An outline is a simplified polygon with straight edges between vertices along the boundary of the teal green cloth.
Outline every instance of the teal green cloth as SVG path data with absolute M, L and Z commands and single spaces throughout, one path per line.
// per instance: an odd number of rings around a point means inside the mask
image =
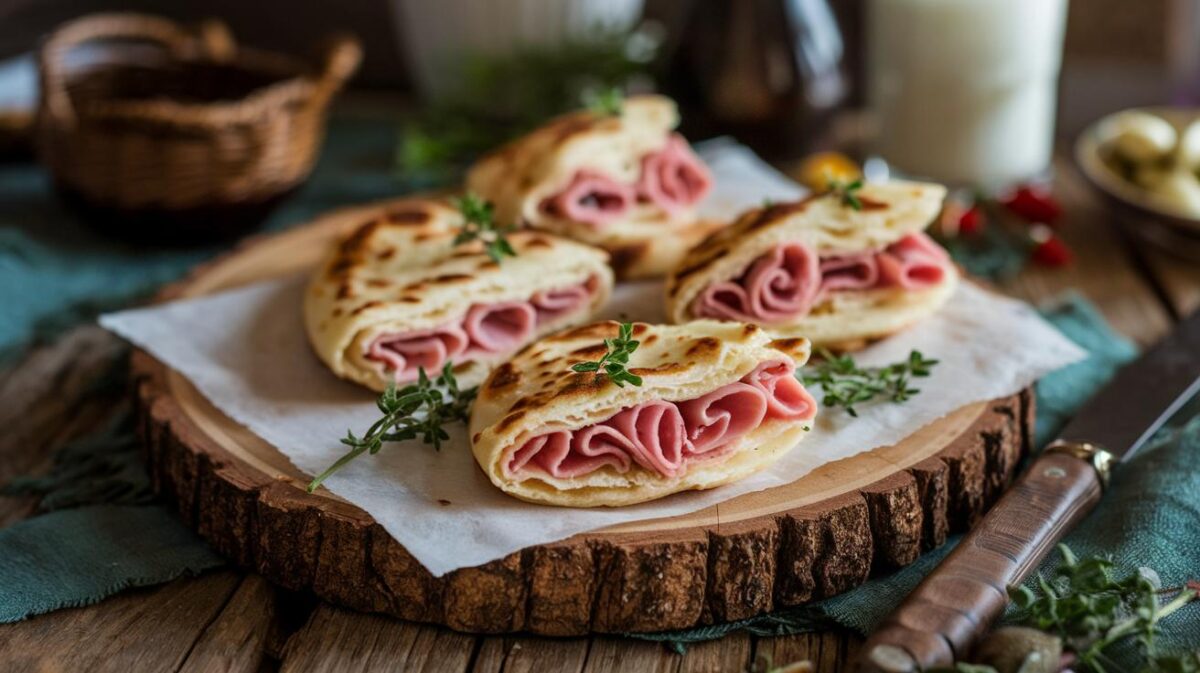
M 87 229 L 55 198 L 47 174 L 34 164 L 0 164 L 0 363 L 13 360 L 30 344 L 54 337 L 65 328 L 150 295 L 159 286 L 182 275 L 188 268 L 224 249 L 217 246 L 183 249 L 136 246 L 115 241 Z M 405 186 L 392 173 L 391 165 L 397 123 L 389 118 L 333 119 L 324 151 L 309 181 L 297 194 L 280 206 L 264 224 L 263 230 L 276 230 L 297 224 L 333 207 L 398 195 Z
M 1157 570 L 1165 587 L 1178 586 L 1200 574 L 1200 436 L 1200 399 L 1176 417 L 1180 420 L 1117 472 L 1110 490 L 1096 511 L 1064 541 L 1080 556 L 1103 554 L 1113 557 L 1119 573 L 1135 572 L 1140 565 Z M 810 606 L 789 609 L 735 623 L 649 635 L 630 635 L 669 642 L 679 650 L 684 644 L 717 638 L 740 629 L 760 635 L 782 635 L 838 626 L 866 635 L 945 557 L 957 542 L 957 537 L 902 570 L 871 581 L 854 590 Z M 1071 295 L 1042 312 L 1047 319 L 1090 354 L 1085 360 L 1048 375 L 1037 386 L 1037 438 L 1040 446 L 1053 437 L 1075 410 L 1137 353 L 1133 345 L 1112 331 L 1094 308 L 1079 295 Z M 1200 645 L 1200 604 L 1190 604 L 1165 621 L 1159 645 L 1161 651 L 1179 650 Z M 1058 561 L 1050 557 L 1041 570 L 1048 574 Z M 1132 669 L 1131 653 L 1125 650 L 1120 661 Z
M 162 506 L 94 505 L 35 516 L 0 530 L 0 624 L 59 609 L 92 604 L 127 588 L 153 585 L 222 565 L 223 561 Z

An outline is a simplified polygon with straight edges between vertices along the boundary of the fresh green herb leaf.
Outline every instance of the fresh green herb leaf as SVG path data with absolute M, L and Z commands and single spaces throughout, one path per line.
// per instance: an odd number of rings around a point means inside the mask
M 1149 662 L 1143 673 L 1190 673 L 1200 670 L 1200 659 L 1194 654 L 1171 657 L 1160 656 L 1154 649 L 1160 621 L 1196 598 L 1199 591 L 1190 584 L 1182 588 L 1164 591 L 1159 588 L 1155 574 L 1150 571 L 1140 571 L 1119 579 L 1115 578 L 1113 561 L 1100 556 L 1079 560 L 1066 545 L 1059 545 L 1062 562 L 1050 578 L 1038 576 L 1038 592 L 1025 587 L 1010 587 L 1009 594 L 1019 611 L 1017 618 L 1022 623 L 1059 636 L 1078 659 L 1075 670 L 1110 673 L 1114 670 L 1108 651 L 1117 642 L 1132 638 Z M 1176 594 L 1167 603 L 1160 603 L 1160 594 Z
M 311 493 L 327 478 L 363 453 L 377 454 L 385 443 L 409 440 L 417 438 L 439 450 L 442 442 L 450 438 L 443 426 L 456 421 L 467 422 L 471 405 L 477 393 L 477 388 L 460 390 L 452 371 L 452 363 L 447 362 L 438 379 L 431 381 L 423 368 L 418 368 L 418 381 L 399 389 L 392 383 L 377 399 L 376 404 L 383 416 L 372 424 L 360 438 L 349 430 L 340 442 L 352 448 L 312 481 L 306 489 Z
M 574 371 L 582 373 L 595 372 L 600 372 L 619 387 L 623 387 L 627 383 L 639 388 L 642 384 L 642 378 L 631 373 L 627 368 L 630 355 L 638 348 L 640 342 L 632 338 L 633 325 L 629 322 L 621 322 L 617 339 L 604 339 L 607 351 L 599 360 L 577 363 L 570 368 Z
M 842 406 L 853 417 L 857 417 L 856 405 L 883 396 L 895 403 L 905 402 L 921 391 L 909 384 L 914 377 L 927 377 L 938 360 L 925 358 L 919 351 L 912 350 L 906 360 L 881 367 L 865 368 L 859 367 L 851 355 L 838 356 L 823 348 L 817 352 L 823 361 L 812 367 L 808 367 L 796 374 L 805 385 L 820 385 L 824 395 L 823 404 L 828 407 Z
M 848 183 L 838 179 L 831 177 L 828 180 L 828 192 L 840 197 L 842 204 L 851 208 L 856 211 L 862 210 L 862 202 L 857 193 L 865 184 L 861 178 Z
M 462 197 L 453 200 L 453 204 L 457 207 L 465 219 L 463 228 L 453 241 L 456 246 L 475 240 L 483 241 L 486 252 L 493 261 L 500 263 L 505 256 L 514 257 L 518 255 L 504 236 L 515 228 L 511 227 L 497 227 L 494 220 L 493 206 L 476 195 L 469 193 Z
M 589 90 L 584 92 L 583 101 L 588 110 L 600 117 L 621 116 L 623 109 L 624 97 L 620 88 L 612 87 L 601 91 Z

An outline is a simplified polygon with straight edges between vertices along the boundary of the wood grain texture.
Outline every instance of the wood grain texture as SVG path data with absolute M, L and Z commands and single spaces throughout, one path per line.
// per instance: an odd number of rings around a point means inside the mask
M 851 660 L 857 652 L 861 644 L 861 639 L 856 635 L 846 632 L 831 632 L 798 634 L 757 640 L 755 663 L 761 671 L 767 668 L 766 664 L 780 666 L 787 663 L 801 661 L 810 661 L 817 673 L 835 673 L 842 670 L 844 663 Z
M 456 673 L 466 670 L 476 638 L 447 630 L 389 619 L 384 617 L 353 612 L 327 605 L 320 605 L 312 614 L 307 624 L 289 640 L 284 652 L 281 673 L 297 672 L 312 673 L 349 673 L 375 671 L 401 671 L 415 673 Z
M 265 642 L 275 620 L 274 589 L 259 575 L 245 576 L 228 602 L 196 643 L 179 669 L 180 673 L 255 673 L 261 669 L 265 659 Z
M 587 639 L 564 639 L 488 637 L 481 639 L 474 665 L 470 670 L 474 673 L 547 673 L 551 671 L 561 671 L 565 673 L 581 673 L 588 657 L 589 643 Z
M 106 376 L 115 364 L 115 358 L 124 348 L 119 339 L 95 326 L 84 326 L 71 331 L 53 344 L 35 349 L 17 366 L 0 376 L 0 427 L 6 429 L 0 435 L 0 485 L 14 477 L 44 472 L 51 464 L 55 450 L 64 443 L 93 429 L 106 420 L 113 409 L 127 403 L 123 395 L 111 393 L 103 396 L 94 395 L 96 382 Z M 30 497 L 0 498 L 0 527 L 32 515 L 38 499 Z
M 157 588 L 128 591 L 92 607 L 65 609 L 22 622 L 0 626 L 0 659 L 6 672 L 83 671 L 126 673 L 133 671 L 149 673 L 178 671 L 202 633 L 220 612 L 241 581 L 237 573 L 222 571 L 191 580 L 178 580 Z

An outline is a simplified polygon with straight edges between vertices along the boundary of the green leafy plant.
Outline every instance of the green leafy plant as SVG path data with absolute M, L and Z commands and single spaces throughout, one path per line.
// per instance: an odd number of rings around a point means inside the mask
M 456 91 L 422 106 L 402 124 L 395 157 L 399 177 L 413 186 L 453 183 L 464 167 L 481 154 L 533 129 L 555 115 L 580 107 L 586 92 L 617 91 L 650 84 L 650 67 L 657 55 L 661 37 L 647 27 L 629 32 L 604 32 L 551 47 L 523 47 L 506 56 L 464 54 Z
M 855 405 L 870 401 L 878 397 L 885 397 L 895 403 L 902 403 L 919 393 L 919 389 L 911 386 L 911 379 L 915 377 L 927 377 L 939 360 L 926 358 L 918 351 L 912 350 L 907 359 L 881 367 L 859 367 L 851 355 L 835 355 L 824 348 L 817 351 L 822 361 L 815 366 L 803 368 L 797 375 L 805 385 L 820 385 L 824 395 L 822 404 L 827 407 L 843 407 L 853 418 L 858 416 Z
M 640 342 L 632 338 L 633 325 L 629 322 L 624 322 L 620 324 L 618 337 L 603 340 L 607 351 L 599 360 L 578 363 L 570 367 L 573 371 L 582 373 L 597 372 L 605 376 L 619 387 L 623 387 L 627 383 L 639 388 L 643 382 L 641 377 L 633 374 L 627 369 L 629 357 L 638 347 Z
M 863 204 L 857 192 L 863 187 L 864 183 L 862 179 L 856 179 L 850 182 L 839 180 L 831 177 L 828 181 L 828 192 L 840 198 L 843 205 L 847 206 L 856 211 L 862 210 Z
M 1096 673 L 1108 673 L 1121 670 L 1109 657 L 1109 648 L 1119 642 L 1131 638 L 1149 662 L 1147 671 L 1195 671 L 1196 659 L 1194 654 L 1177 657 L 1158 657 L 1154 643 L 1161 621 L 1197 597 L 1196 587 L 1187 586 L 1175 591 L 1175 598 L 1160 604 L 1160 590 L 1155 576 L 1147 572 L 1137 572 L 1120 579 L 1115 578 L 1113 561 L 1102 557 L 1091 557 L 1080 561 L 1066 545 L 1059 545 L 1062 562 L 1049 579 L 1039 575 L 1036 582 L 1038 591 L 1022 586 L 1009 588 L 1010 598 L 1020 611 L 1018 619 L 1024 624 L 1061 636 L 1066 647 L 1078 657 L 1078 668 Z
M 430 381 L 423 367 L 419 368 L 417 382 L 398 389 L 393 382 L 380 396 L 376 404 L 383 417 L 376 420 L 360 438 L 349 430 L 341 443 L 351 447 L 349 451 L 311 481 L 307 489 L 310 494 L 327 478 L 363 453 L 377 454 L 385 443 L 418 439 L 440 451 L 441 443 L 450 438 L 443 426 L 453 422 L 466 422 L 478 388 L 460 389 L 452 372 L 452 363 L 447 362 L 438 379 Z
M 462 197 L 453 200 L 453 204 L 458 208 L 464 218 L 464 227 L 454 240 L 456 246 L 478 239 L 484 243 L 486 253 L 493 261 L 500 263 L 505 256 L 514 257 L 518 255 L 504 236 L 513 230 L 514 226 L 498 227 L 494 222 L 493 205 L 472 194 L 468 193 Z
M 586 91 L 583 96 L 587 109 L 599 117 L 613 116 L 621 116 L 623 108 L 624 98 L 621 88 L 611 87 L 598 91 Z

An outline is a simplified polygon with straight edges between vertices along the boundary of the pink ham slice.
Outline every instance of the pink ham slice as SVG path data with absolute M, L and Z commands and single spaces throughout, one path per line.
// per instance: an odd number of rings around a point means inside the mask
M 821 286 L 819 259 L 809 246 L 793 242 L 780 244 L 757 259 L 741 278 L 710 284 L 696 300 L 693 311 L 695 316 L 769 324 L 783 321 L 808 312 L 817 299 Z
M 881 283 L 906 289 L 923 289 L 939 284 L 944 279 L 949 258 L 944 249 L 923 233 L 910 235 L 890 246 L 877 256 L 880 271 Z
M 588 303 L 599 287 L 600 279 L 594 276 L 577 286 L 536 292 L 530 300 L 472 305 L 460 323 L 451 323 L 434 329 L 379 336 L 367 346 L 366 359 L 379 362 L 386 371 L 392 371 L 397 384 L 417 380 L 419 367 L 429 373 L 438 371 L 448 362 L 464 362 L 482 355 L 515 351 L 529 341 L 537 327 L 580 310 Z
M 686 141 L 679 134 L 672 134 L 663 150 L 645 156 L 642 160 L 642 171 L 636 187 L 638 194 L 671 214 L 675 214 L 692 206 L 708 194 L 712 186 L 712 177 L 707 168 L 691 149 Z
M 876 254 L 869 252 L 857 254 L 833 257 L 823 257 L 820 261 L 821 287 L 823 291 L 868 289 L 877 285 L 880 271 Z
M 825 292 L 895 287 L 911 290 L 928 288 L 943 281 L 950 258 L 939 245 L 923 233 L 915 233 L 904 238 L 881 251 L 817 258 L 811 248 L 795 242 L 780 244 L 758 258 L 742 276 L 731 280 L 712 283 L 702 291 L 693 304 L 694 316 L 768 324 L 773 324 L 805 315 Z
M 634 464 L 669 479 L 681 476 L 695 463 L 726 458 L 739 438 L 759 427 L 765 418 L 796 422 L 811 420 L 816 413 L 816 403 L 794 376 L 794 366 L 788 359 L 764 362 L 740 381 L 725 385 L 698 398 L 676 403 L 660 400 L 648 401 L 621 411 L 607 420 L 576 430 L 558 430 L 533 437 L 510 452 L 502 467 L 509 478 L 526 478 L 538 473 L 565 479 L 581 477 L 608 465 L 623 474 Z
M 600 280 L 597 276 L 591 276 L 585 284 L 567 288 L 541 291 L 534 294 L 531 301 L 537 310 L 537 321 L 539 325 L 555 320 L 563 316 L 574 312 L 588 302 L 598 289 Z
M 600 228 L 625 215 L 632 206 L 636 198 L 636 193 L 632 186 L 623 184 L 595 171 L 580 170 L 576 173 L 571 182 L 562 192 L 545 200 L 542 204 L 542 209 L 547 212 L 567 219 Z
M 383 335 L 371 342 L 367 350 L 367 358 L 381 362 L 386 368 L 397 372 L 397 381 L 416 380 L 418 368 L 422 367 L 428 372 L 439 370 L 445 362 L 456 357 L 466 349 L 470 340 L 468 334 L 458 325 L 449 325 L 438 329 L 421 331 L 399 335 Z
M 541 435 L 528 442 L 513 454 L 509 467 L 514 471 L 522 470 L 532 461 L 538 467 L 547 472 L 553 471 L 568 477 L 583 475 L 606 466 L 611 466 L 623 473 L 630 468 L 630 456 L 614 444 L 598 442 L 583 446 L 573 446 L 572 433 L 568 431 L 558 431 Z
M 475 305 L 470 308 L 463 322 L 463 328 L 470 339 L 470 344 L 462 354 L 502 352 L 515 349 L 526 341 L 534 330 L 537 320 L 537 310 L 530 301 L 523 302 L 509 302 L 486 305 Z

